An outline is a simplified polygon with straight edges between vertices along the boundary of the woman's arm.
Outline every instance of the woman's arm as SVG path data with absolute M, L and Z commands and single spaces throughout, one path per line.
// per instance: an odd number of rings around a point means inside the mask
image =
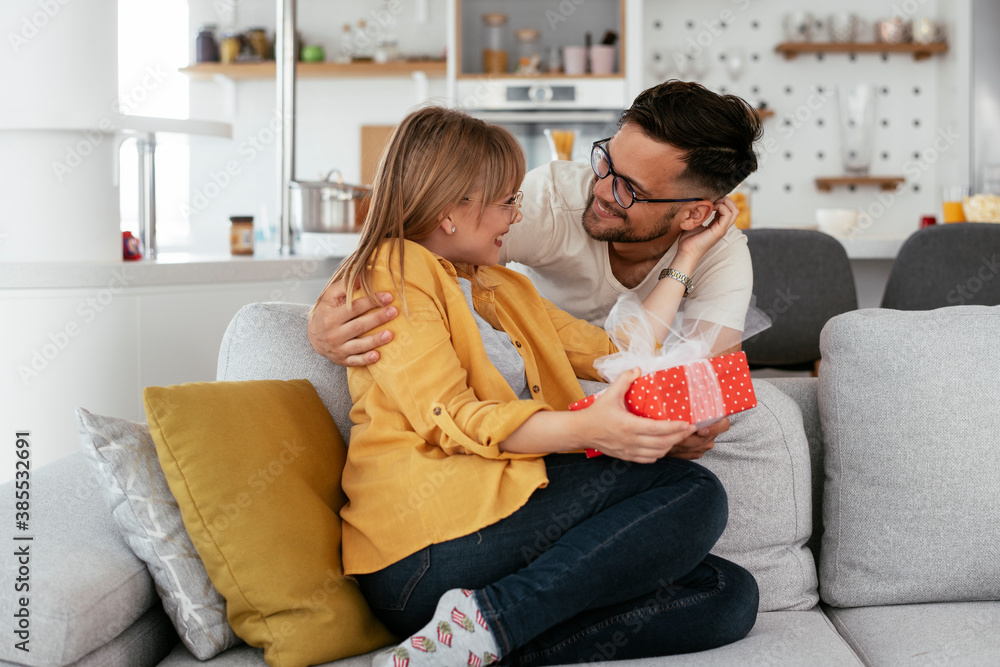
M 615 458 L 641 463 L 651 463 L 667 455 L 673 447 L 695 432 L 695 427 L 684 422 L 655 420 L 634 415 L 625 408 L 624 397 L 630 385 L 640 375 L 637 368 L 631 372 L 622 374 L 586 409 L 578 411 L 540 412 L 533 414 L 499 444 L 500 450 L 508 452 L 544 454 L 577 450 L 586 447 L 593 448 Z

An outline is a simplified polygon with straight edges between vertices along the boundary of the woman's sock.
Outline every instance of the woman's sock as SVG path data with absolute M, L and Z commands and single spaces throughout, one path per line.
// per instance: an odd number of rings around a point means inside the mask
M 459 667 L 463 666 L 484 667 L 499 660 L 499 647 L 487 625 L 472 591 L 465 589 L 451 589 L 441 596 L 432 620 L 427 625 L 386 654 L 381 652 L 373 661 L 374 667 Z

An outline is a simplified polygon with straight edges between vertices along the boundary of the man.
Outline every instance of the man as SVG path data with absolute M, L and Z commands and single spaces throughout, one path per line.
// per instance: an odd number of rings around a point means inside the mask
M 667 274 L 681 237 L 699 234 L 725 196 L 758 167 L 753 145 L 763 134 L 759 117 L 745 101 L 732 95 L 720 96 L 695 83 L 669 81 L 642 92 L 620 120 L 616 136 L 593 145 L 591 166 L 559 160 L 531 171 L 524 181 L 523 221 L 509 230 L 501 250 L 501 262 L 519 262 L 543 295 L 576 316 L 601 325 L 620 294 L 631 290 L 643 299 L 660 278 L 683 280 L 688 286 L 684 315 L 721 325 L 721 334 L 712 348 L 715 355 L 739 349 L 743 323 L 752 290 L 752 269 L 744 235 L 733 227 L 707 252 L 690 274 Z M 381 295 L 382 305 L 360 297 L 347 309 L 343 289 L 330 287 L 309 325 L 309 339 L 316 350 L 336 363 L 349 366 L 374 363 L 380 357 L 376 348 L 392 340 L 387 330 L 375 337 L 366 332 L 398 315 L 389 295 Z M 695 434 L 670 454 L 687 458 L 699 458 L 729 426 L 728 418 Z

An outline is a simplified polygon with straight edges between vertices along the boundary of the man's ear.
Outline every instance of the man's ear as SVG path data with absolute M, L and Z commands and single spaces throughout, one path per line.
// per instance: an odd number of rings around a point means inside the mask
M 681 228 L 686 231 L 692 230 L 703 225 L 715 209 L 714 204 L 706 200 L 702 200 L 681 211 L 679 223 Z

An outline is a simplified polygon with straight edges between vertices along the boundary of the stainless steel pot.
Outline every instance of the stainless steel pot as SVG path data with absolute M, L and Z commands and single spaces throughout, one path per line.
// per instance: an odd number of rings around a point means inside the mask
M 371 189 L 367 186 L 344 184 L 341 171 L 334 169 L 329 173 L 324 181 L 293 181 L 289 183 L 291 202 L 291 225 L 294 232 L 314 232 L 339 233 L 356 231 L 363 221 L 363 214 L 367 207 L 362 205 L 362 201 L 370 195 Z M 336 180 L 331 180 L 336 174 Z

